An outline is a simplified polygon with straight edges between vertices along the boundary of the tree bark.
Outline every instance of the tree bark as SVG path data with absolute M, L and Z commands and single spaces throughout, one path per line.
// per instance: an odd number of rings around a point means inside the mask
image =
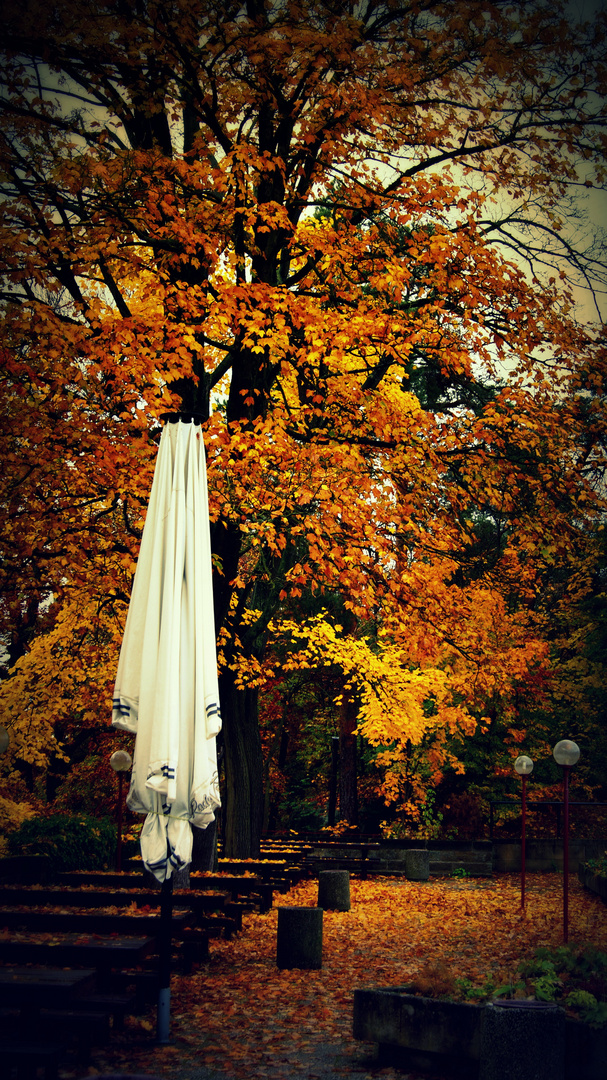
M 280 753 L 285 737 L 285 720 L 283 715 L 280 725 L 274 733 L 266 757 L 263 770 L 263 783 L 264 787 L 263 804 L 263 812 L 262 835 L 267 835 L 269 828 L 271 812 L 271 805 L 272 785 L 271 770 L 274 759 Z
M 191 868 L 199 871 L 212 872 L 217 870 L 217 821 L 215 820 L 204 829 L 198 828 L 193 828 L 193 848 Z
M 263 761 L 258 720 L 258 695 L 255 689 L 240 689 L 235 685 L 233 673 L 227 668 L 220 676 L 220 693 L 225 753 L 226 793 L 224 843 L 224 855 L 235 858 L 256 858 L 259 854 L 263 814 Z
M 340 730 L 339 741 L 339 780 L 340 802 L 340 819 L 355 827 L 358 823 L 357 768 L 357 749 L 356 730 L 358 710 L 358 703 L 344 689 L 339 719 Z
M 328 824 L 331 828 L 335 825 L 336 821 L 337 791 L 339 768 L 339 755 L 340 741 L 338 737 L 331 737 L 331 760 L 329 786 L 328 813 Z

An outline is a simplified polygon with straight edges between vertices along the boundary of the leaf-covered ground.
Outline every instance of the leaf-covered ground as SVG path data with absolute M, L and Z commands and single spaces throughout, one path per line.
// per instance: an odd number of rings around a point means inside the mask
M 322 1080 L 343 1075 L 357 1079 L 415 1076 L 373 1061 L 373 1046 L 357 1043 L 351 1036 L 353 996 L 355 987 L 403 985 L 430 962 L 441 961 L 454 973 L 480 985 L 490 976 L 503 983 L 514 976 L 518 960 L 531 956 L 537 945 L 559 946 L 563 939 L 562 875 L 538 874 L 527 877 L 525 913 L 520 910 L 520 877 L 511 874 L 492 879 L 434 879 L 422 884 L 386 877 L 351 881 L 351 909 L 348 913 L 325 912 L 323 926 L 323 966 L 321 971 L 277 970 L 276 963 L 277 911 L 245 917 L 243 933 L 230 941 L 212 941 L 210 961 L 191 976 L 172 978 L 171 1046 L 155 1046 L 155 1009 L 145 1017 L 132 1018 L 123 1033 L 107 1047 L 94 1052 L 92 1072 L 140 1072 L 171 1080 L 206 1080 L 206 1076 L 271 1080 Z M 569 943 L 607 947 L 607 906 L 597 897 L 583 890 L 574 876 L 569 877 Z M 317 881 L 306 881 L 274 900 L 277 905 L 317 905 Z

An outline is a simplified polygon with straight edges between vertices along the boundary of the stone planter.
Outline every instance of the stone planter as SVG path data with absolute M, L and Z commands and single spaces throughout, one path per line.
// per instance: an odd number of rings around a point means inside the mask
M 565 1080 L 566 1045 L 565 1010 L 553 1003 L 533 1000 L 529 1001 L 500 1000 L 485 1005 L 482 1012 L 479 1080 L 512 1080 L 513 1075 L 518 1080 Z
M 476 1075 L 480 1054 L 482 1007 L 474 1004 L 456 1003 L 410 995 L 398 987 L 379 990 L 356 989 L 354 993 L 354 1018 L 353 1033 L 355 1038 L 376 1043 L 381 1057 L 402 1057 L 403 1064 L 420 1070 L 442 1068 L 461 1072 L 470 1076 Z
M 452 1002 L 410 995 L 403 987 L 380 989 L 356 989 L 354 994 L 353 1034 L 356 1039 L 377 1044 L 381 1058 L 396 1059 L 402 1067 L 431 1072 L 442 1071 L 465 1077 L 470 1080 L 479 1076 L 483 1043 L 483 1021 L 485 1005 Z M 597 1029 L 566 1017 L 562 1074 L 568 1080 L 605 1080 L 605 1063 L 607 1059 L 607 1026 Z M 540 1059 L 535 1075 L 540 1080 L 552 1080 L 543 1069 L 545 1063 Z
M 584 864 L 580 864 L 578 872 L 578 876 L 581 884 L 586 888 L 600 896 L 607 903 L 607 876 L 597 873 Z
M 597 1029 L 572 1019 L 566 1019 L 566 1060 L 565 1075 L 568 1080 L 604 1080 L 606 1074 L 607 1052 L 607 1025 Z

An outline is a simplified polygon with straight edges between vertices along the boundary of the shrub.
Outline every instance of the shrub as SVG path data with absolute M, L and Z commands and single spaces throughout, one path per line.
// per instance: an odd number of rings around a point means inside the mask
M 22 825 L 24 821 L 28 820 L 34 816 L 36 812 L 35 808 L 28 803 L 22 802 L 17 802 L 11 799 L 0 796 L 0 821 L 2 824 L 2 831 L 0 835 L 0 859 L 9 853 L 9 847 L 8 836 Z
M 535 997 L 541 1000 L 554 1000 L 565 1005 L 568 1010 L 585 1022 L 598 1027 L 607 1022 L 607 953 L 592 946 L 579 947 L 562 945 L 555 948 L 541 947 L 537 949 L 534 958 L 519 965 L 519 971 L 525 978 Z
M 32 818 L 36 812 L 35 808 L 28 803 L 23 802 L 19 802 L 0 796 L 0 818 L 2 822 L 2 829 L 3 833 L 11 833 L 20 827 L 24 821 Z
M 592 872 L 603 876 L 607 876 L 607 851 L 597 858 L 589 858 L 586 863 L 586 865 Z
M 107 819 L 97 819 L 84 815 L 59 814 L 46 817 L 38 817 L 26 821 L 8 837 L 9 852 L 13 855 L 48 855 L 56 870 L 88 870 L 105 868 L 112 862 L 115 851 L 115 826 Z

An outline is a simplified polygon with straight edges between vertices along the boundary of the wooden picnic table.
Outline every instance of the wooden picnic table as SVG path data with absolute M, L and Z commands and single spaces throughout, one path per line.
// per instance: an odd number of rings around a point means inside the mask
M 267 911 L 272 907 L 273 889 L 271 883 L 265 882 L 261 876 L 250 873 L 236 874 L 190 871 L 190 890 L 175 890 L 174 894 L 185 906 L 188 895 L 192 890 L 220 894 L 229 894 L 232 905 L 242 897 L 256 897 L 261 911 Z M 132 889 L 141 892 L 148 889 L 143 872 L 139 871 L 105 872 L 65 872 L 60 875 L 60 881 L 71 889 L 84 885 L 93 886 L 99 889 Z M 210 906 L 213 901 L 207 900 Z M 218 903 L 223 905 L 221 898 Z
M 0 1070 L 4 1065 L 10 1070 L 12 1066 L 25 1071 L 24 1075 L 35 1076 L 39 1067 L 43 1067 L 47 1078 L 57 1077 L 59 1064 L 73 1038 L 78 1042 L 79 1063 L 86 1064 L 90 1053 L 91 1039 L 90 1019 L 103 1020 L 97 1013 L 92 1019 L 86 1012 L 80 1016 L 69 1011 L 88 995 L 94 993 L 97 985 L 97 972 L 88 969 L 70 970 L 51 967 L 18 966 L 0 968 L 0 1006 L 10 1010 L 19 1010 L 0 1037 Z
M 30 940 L 26 941 L 10 941 L 0 942 L 0 962 L 4 964 L 34 964 L 49 965 L 53 967 L 94 967 L 100 975 L 106 974 L 113 968 L 126 968 L 135 967 L 156 949 L 156 939 L 152 937 L 119 937 L 114 935 L 93 937 L 83 940 L 83 935 L 75 933 L 64 934 L 55 942 Z
M 22 928 L 35 932 L 65 933 L 76 932 L 87 934 L 117 934 L 141 936 L 156 935 L 159 928 L 160 914 L 150 914 L 134 915 L 124 913 L 108 914 L 96 912 L 77 913 L 63 910 L 31 908 L 0 908 L 0 928 L 13 929 Z M 195 916 L 191 911 L 173 911 L 171 922 L 171 933 L 178 940 L 184 929 L 195 920 Z
M 201 873 L 193 872 L 190 877 L 192 887 L 210 890 L 227 891 L 231 896 L 234 903 L 240 897 L 258 897 L 261 912 L 267 911 L 272 907 L 274 890 L 272 884 L 264 882 L 260 877 L 223 873 L 215 875 L 208 872 Z
M 69 1007 L 75 997 L 94 991 L 96 983 L 96 971 L 88 969 L 69 970 L 53 967 L 9 966 L 0 968 L 0 1005 L 5 1006 L 16 1005 L 22 1009 L 37 1010 L 51 1005 L 55 1008 Z
M 219 857 L 218 862 L 218 871 L 238 875 L 252 874 L 258 877 L 264 884 L 273 886 L 277 891 L 286 892 L 303 877 L 303 871 L 299 865 L 294 865 L 284 860 L 243 860 Z
M 141 888 L 120 889 L 48 887 L 38 888 L 5 885 L 0 887 L 0 907 L 30 906 L 89 907 L 122 907 L 134 904 L 138 907 L 160 908 L 160 892 Z M 221 909 L 230 898 L 228 891 L 220 892 L 197 890 L 174 890 L 175 906 L 187 907 L 197 911 L 207 912 Z
M 293 868 L 292 865 L 283 860 L 251 860 L 219 857 L 217 867 L 219 872 L 225 871 L 236 875 L 249 873 L 267 881 L 280 877 L 286 877 Z

